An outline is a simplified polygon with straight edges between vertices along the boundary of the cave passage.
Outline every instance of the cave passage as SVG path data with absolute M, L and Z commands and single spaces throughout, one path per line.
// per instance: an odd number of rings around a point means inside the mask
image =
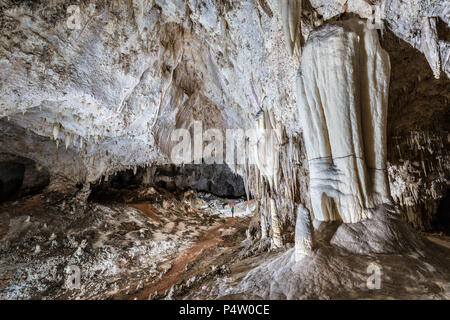
M 268 299 L 450 299 L 450 16 L 450 0 L 404 1 L 249 0 L 229 1 L 173 0 L 101 1 L 31 1 L 0 0 L 0 254 L 0 300 L 33 299 Z

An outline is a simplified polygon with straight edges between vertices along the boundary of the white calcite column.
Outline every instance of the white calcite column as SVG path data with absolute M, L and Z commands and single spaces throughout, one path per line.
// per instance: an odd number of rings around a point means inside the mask
M 281 234 L 279 221 L 277 213 L 276 206 L 274 199 L 269 199 L 271 215 L 272 221 L 271 219 L 272 225 L 273 239 L 273 243 L 274 247 L 278 248 L 283 246 L 283 243 Z
M 386 172 L 386 123 L 390 67 L 389 56 L 380 46 L 376 30 L 366 28 L 366 23 L 359 20 L 351 20 L 343 23 L 329 24 L 311 32 L 303 51 L 297 80 L 298 102 L 310 172 L 310 194 L 313 218 L 324 221 L 341 220 L 345 222 L 355 222 L 371 217 L 371 210 L 379 204 L 390 200 Z
M 313 249 L 313 240 L 310 213 L 302 204 L 297 207 L 297 215 L 295 231 L 295 261 L 297 262 L 301 260 L 305 257 L 311 254 Z

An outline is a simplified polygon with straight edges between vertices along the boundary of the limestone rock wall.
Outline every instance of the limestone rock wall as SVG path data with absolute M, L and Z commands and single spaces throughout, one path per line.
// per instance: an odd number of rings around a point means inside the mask
M 70 153 L 78 153 L 88 181 L 139 165 L 167 161 L 171 131 L 176 127 L 189 128 L 193 120 L 202 120 L 206 127 L 226 127 L 245 128 L 254 126 L 253 117 L 265 106 L 274 107 L 276 117 L 286 124 L 289 131 L 297 130 L 291 115 L 295 109 L 295 93 L 291 84 L 295 77 L 292 59 L 285 49 L 281 20 L 278 15 L 268 15 L 269 10 L 278 11 L 275 3 L 249 1 L 200 1 L 194 0 L 120 1 L 68 1 L 60 0 L 49 3 L 6 1 L 1 4 L 0 67 L 2 71 L 0 85 L 0 116 L 17 128 L 25 128 L 37 135 L 58 142 L 60 148 L 67 146 Z M 68 28 L 68 19 L 75 19 L 68 6 L 78 4 L 80 29 Z

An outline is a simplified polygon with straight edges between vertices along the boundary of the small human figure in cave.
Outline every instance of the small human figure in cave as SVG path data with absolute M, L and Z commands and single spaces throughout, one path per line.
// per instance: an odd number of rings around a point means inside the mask
M 231 208 L 231 213 L 233 219 L 234 217 L 234 205 L 232 205 Z

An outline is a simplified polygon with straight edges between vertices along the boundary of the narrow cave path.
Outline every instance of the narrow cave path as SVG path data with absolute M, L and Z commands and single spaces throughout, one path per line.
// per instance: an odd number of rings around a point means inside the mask
M 225 242 L 222 236 L 221 230 L 236 224 L 236 220 L 241 218 L 226 218 L 225 222 L 208 230 L 201 236 L 200 240 L 191 247 L 180 254 L 180 257 L 174 261 L 173 266 L 170 270 L 157 281 L 151 284 L 130 298 L 130 300 L 135 299 L 141 300 L 142 299 L 146 299 L 156 292 L 160 292 L 168 289 L 174 285 L 181 277 L 186 270 L 188 265 L 193 263 L 200 255 L 203 251 L 218 245 L 220 242 L 229 247 L 236 245 L 234 242 Z

